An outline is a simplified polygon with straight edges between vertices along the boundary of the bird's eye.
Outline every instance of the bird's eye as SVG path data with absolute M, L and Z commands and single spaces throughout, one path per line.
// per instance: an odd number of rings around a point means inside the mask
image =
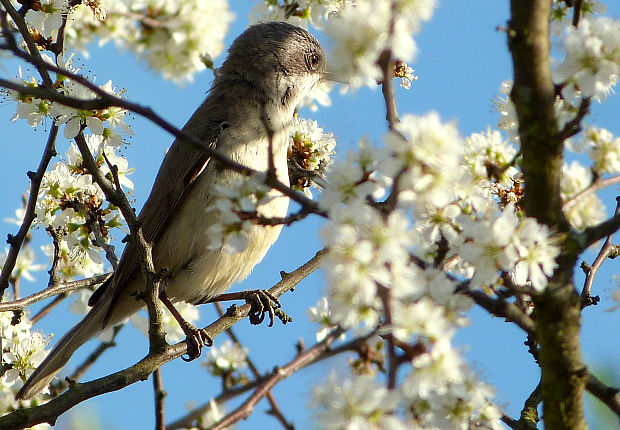
M 320 59 L 317 53 L 311 53 L 307 58 L 308 67 L 312 70 L 315 69 L 318 64 Z

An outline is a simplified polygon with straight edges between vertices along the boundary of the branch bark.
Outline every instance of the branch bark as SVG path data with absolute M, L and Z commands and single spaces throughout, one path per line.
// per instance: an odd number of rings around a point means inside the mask
M 0 428 L 4 430 L 21 429 L 45 422 L 53 424 L 59 416 L 79 403 L 96 396 L 121 389 L 136 382 L 148 379 L 149 375 L 164 364 L 187 353 L 188 349 L 187 341 L 183 341 L 173 345 L 166 345 L 160 349 L 151 349 L 146 357 L 130 367 L 101 378 L 85 383 L 71 383 L 67 391 L 44 405 L 26 409 L 20 409 L 4 416 L 0 417 Z M 303 279 L 315 270 L 319 268 L 323 257 L 327 251 L 321 250 L 307 262 L 292 272 L 283 274 L 281 280 L 268 291 L 277 297 L 294 288 Z M 236 323 L 247 317 L 251 308 L 251 304 L 235 307 L 235 312 L 228 312 L 222 317 L 205 328 L 212 339 Z
M 563 212 L 560 191 L 560 182 L 563 160 L 563 137 L 558 127 L 554 112 L 555 90 L 551 76 L 550 61 L 550 40 L 549 25 L 551 0 L 512 0 L 510 30 L 508 34 L 508 42 L 513 61 L 514 83 L 511 94 L 519 122 L 519 132 L 523 157 L 522 168 L 525 184 L 523 206 L 527 215 L 550 227 L 559 237 L 561 252 L 557 259 L 558 266 L 544 293 L 534 298 L 535 308 L 533 317 L 536 328 L 536 338 L 540 345 L 541 387 L 545 428 L 573 430 L 587 428 L 583 411 L 583 399 L 587 370 L 583 364 L 580 346 L 580 300 L 572 282 L 572 275 L 578 254 L 582 249 L 573 234 Z

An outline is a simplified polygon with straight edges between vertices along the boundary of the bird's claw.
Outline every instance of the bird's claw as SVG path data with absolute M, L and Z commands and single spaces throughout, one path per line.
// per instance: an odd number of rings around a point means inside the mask
M 273 326 L 274 316 L 276 313 L 275 309 L 280 308 L 281 304 L 277 298 L 267 290 L 253 290 L 244 292 L 245 298 L 244 296 L 245 301 L 251 305 L 249 316 L 250 323 L 254 325 L 261 324 L 264 320 L 266 314 L 268 314 L 270 319 L 269 327 Z
M 186 336 L 187 345 L 187 357 L 183 356 L 181 357 L 184 361 L 188 362 L 200 357 L 202 348 L 205 346 L 209 347 L 213 344 L 213 340 L 205 329 L 200 329 L 187 322 L 182 328 Z

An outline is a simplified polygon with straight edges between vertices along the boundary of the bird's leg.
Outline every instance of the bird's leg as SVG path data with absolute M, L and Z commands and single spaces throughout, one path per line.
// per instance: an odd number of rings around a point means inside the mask
M 265 318 L 265 314 L 269 315 L 270 321 L 269 326 L 273 326 L 274 316 L 278 316 L 283 323 L 289 322 L 292 319 L 277 308 L 281 308 L 281 304 L 276 296 L 275 296 L 267 290 L 262 289 L 260 290 L 248 290 L 239 292 L 222 294 L 215 297 L 205 297 L 196 303 L 200 304 L 233 300 L 244 300 L 251 305 L 249 316 L 251 324 L 256 325 L 261 324 Z
M 213 341 L 205 329 L 199 329 L 187 321 L 174 306 L 164 291 L 160 291 L 160 299 L 179 324 L 186 336 L 188 347 L 187 358 L 181 357 L 184 361 L 191 361 L 197 358 L 201 355 L 201 351 L 204 346 L 212 346 Z

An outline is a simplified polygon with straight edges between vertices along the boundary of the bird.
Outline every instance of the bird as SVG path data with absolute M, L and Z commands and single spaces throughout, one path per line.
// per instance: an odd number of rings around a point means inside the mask
M 235 161 L 260 172 L 267 172 L 272 164 L 279 182 L 289 186 L 287 163 L 288 134 L 297 107 L 317 83 L 328 81 L 327 56 L 317 39 L 305 29 L 283 22 L 268 22 L 250 26 L 234 40 L 221 67 L 215 71 L 215 78 L 205 99 L 183 127 L 184 132 L 209 144 L 213 149 Z M 151 244 L 155 269 L 164 273 L 160 286 L 165 298 L 172 302 L 201 303 L 226 291 L 233 283 L 245 279 L 279 236 L 281 225 L 253 225 L 248 234 L 248 245 L 243 251 L 236 253 L 210 248 L 206 229 L 219 222 L 220 214 L 216 211 L 206 212 L 206 207 L 216 199 L 216 187 L 229 187 L 242 175 L 213 160 L 204 152 L 176 138 L 164 158 L 150 193 L 138 217 L 145 239 Z M 145 291 L 146 282 L 139 268 L 138 247 L 130 241 L 124 249 L 114 274 L 94 292 L 89 303 L 92 307 L 88 314 L 62 337 L 17 393 L 16 398 L 27 400 L 45 389 L 78 348 L 105 329 L 118 324 L 142 308 L 146 302 L 135 299 L 136 292 Z M 285 217 L 288 209 L 289 197 L 272 190 L 273 198 L 260 210 L 265 217 Z

